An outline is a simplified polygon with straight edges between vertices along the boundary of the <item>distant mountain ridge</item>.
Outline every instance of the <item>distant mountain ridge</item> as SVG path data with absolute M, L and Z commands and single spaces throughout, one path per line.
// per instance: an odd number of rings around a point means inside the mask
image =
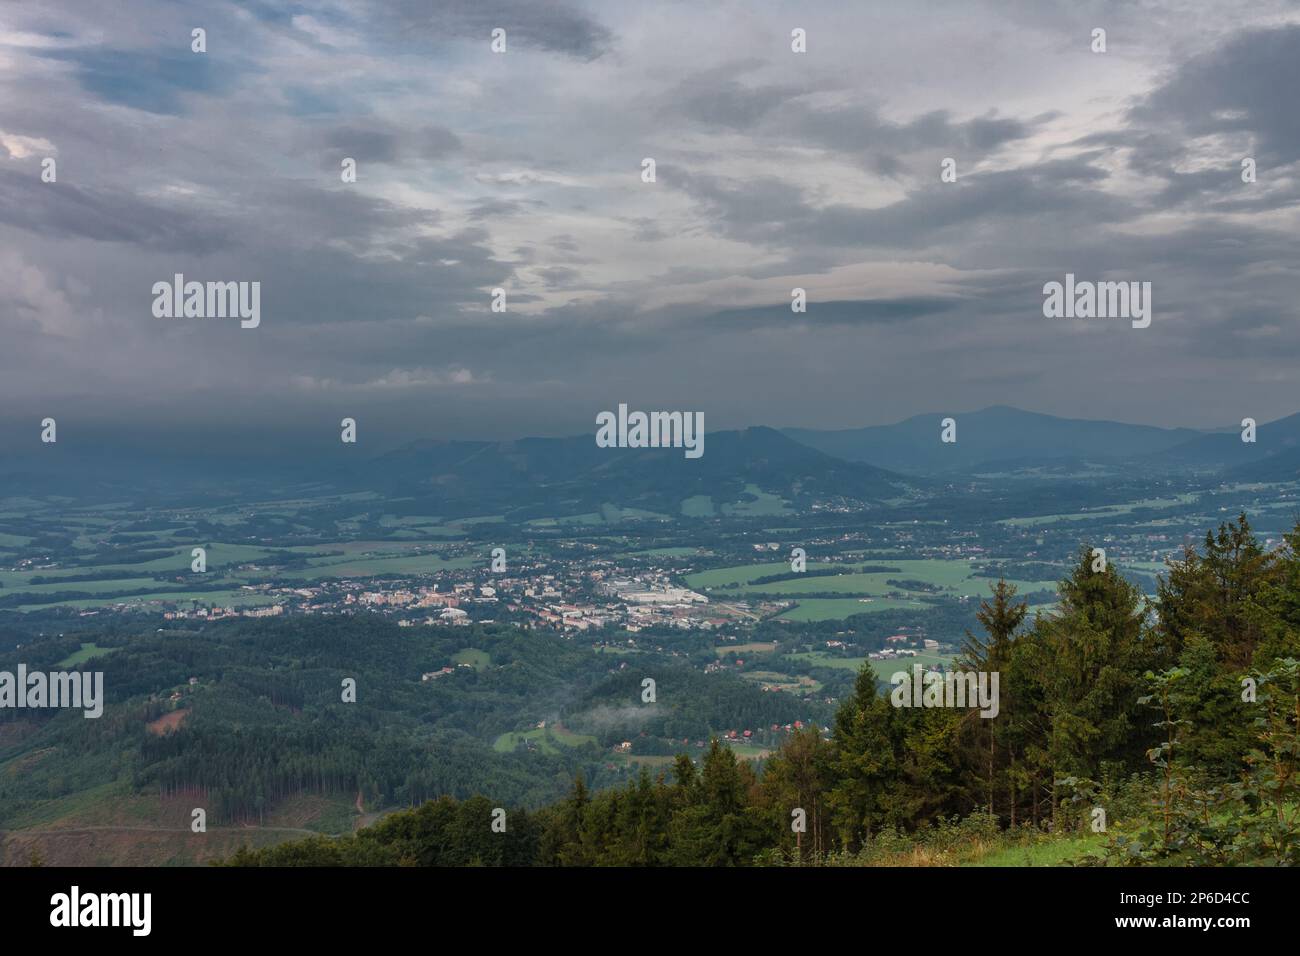
M 378 482 L 392 494 L 419 497 L 435 495 L 450 500 L 488 500 L 509 494 L 565 506 L 565 510 L 596 507 L 605 502 L 676 512 L 682 500 L 699 494 L 734 502 L 751 485 L 789 500 L 820 496 L 843 496 L 867 502 L 895 496 L 917 482 L 864 463 L 844 461 L 790 439 L 773 428 L 759 427 L 706 433 L 703 457 L 688 460 L 680 448 L 611 449 L 598 447 L 591 435 L 562 438 L 529 438 L 505 442 L 418 441 L 375 458 L 352 472 L 355 481 L 372 486 Z
M 1300 413 L 1258 425 L 1256 443 L 1241 442 L 1240 427 L 1201 430 L 1064 418 L 999 405 L 971 412 L 921 414 L 890 425 L 834 430 L 759 427 L 705 432 L 703 457 L 688 460 L 682 448 L 649 449 L 601 448 L 593 432 L 563 437 L 530 437 L 506 441 L 416 440 L 387 452 L 368 454 L 364 445 L 341 445 L 325 431 L 306 442 L 299 433 L 250 432 L 246 448 L 241 433 L 221 434 L 212 443 L 177 443 L 144 430 L 102 434 L 93 431 L 61 430 L 58 445 L 43 445 L 32 435 L 0 444 L 0 476 L 7 494 L 95 494 L 158 500 L 194 495 L 231 497 L 261 485 L 262 493 L 297 486 L 380 492 L 392 498 L 420 498 L 421 513 L 500 513 L 493 500 L 538 507 L 550 515 L 612 503 L 676 513 L 682 499 L 701 494 L 734 503 L 751 485 L 794 503 L 836 496 L 867 503 L 892 499 L 947 477 L 1005 473 L 1029 477 L 1078 477 L 1100 468 L 1142 474 L 1206 473 L 1245 483 L 1300 479 Z M 956 420 L 956 443 L 941 442 L 941 421 L 948 416 Z
M 1300 413 L 1256 426 L 1254 442 L 1242 442 L 1242 429 L 1238 427 L 1218 433 L 1207 434 L 1194 441 L 1168 450 L 1157 457 L 1162 461 L 1188 468 L 1222 470 L 1234 480 L 1246 482 L 1271 482 L 1295 480 L 1300 476 Z
M 1037 461 L 1073 458 L 1112 460 L 1130 458 L 1165 451 L 1205 437 L 1205 432 L 1184 428 L 1171 429 L 1106 421 L 1062 418 L 1005 406 L 993 406 L 972 412 L 948 414 L 938 413 L 914 416 L 896 424 L 839 430 L 785 429 L 784 435 L 831 455 L 906 474 L 927 475 L 967 471 L 1001 462 L 1015 462 L 1020 466 Z M 941 421 L 949 416 L 956 421 L 956 442 L 947 444 L 940 441 Z

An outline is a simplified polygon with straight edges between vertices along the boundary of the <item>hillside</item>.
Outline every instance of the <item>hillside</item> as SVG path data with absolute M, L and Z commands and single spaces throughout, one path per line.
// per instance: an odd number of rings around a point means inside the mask
M 1114 460 L 1172 448 L 1199 437 L 1199 433 L 1190 429 L 1170 429 L 1114 422 L 1063 418 L 999 405 L 973 412 L 953 414 L 939 413 L 916 416 L 895 424 L 844 430 L 785 429 L 784 434 L 808 446 L 845 459 L 905 473 L 926 474 L 972 470 L 997 463 L 1015 462 L 1019 468 L 1063 458 Z M 949 444 L 940 443 L 941 420 L 952 416 L 957 422 L 957 442 Z
M 348 476 L 355 485 L 417 499 L 436 496 L 442 508 L 474 510 L 509 499 L 519 506 L 546 504 L 549 514 L 579 514 L 607 502 L 676 514 L 683 499 L 706 495 L 720 501 L 739 501 L 750 485 L 791 502 L 822 496 L 840 496 L 866 502 L 895 497 L 917 481 L 862 463 L 844 461 L 798 442 L 769 427 L 754 427 L 742 430 L 706 433 L 704 456 L 688 460 L 680 449 L 613 449 L 597 447 L 591 435 L 566 438 L 530 438 L 507 442 L 417 442 L 376 458 Z

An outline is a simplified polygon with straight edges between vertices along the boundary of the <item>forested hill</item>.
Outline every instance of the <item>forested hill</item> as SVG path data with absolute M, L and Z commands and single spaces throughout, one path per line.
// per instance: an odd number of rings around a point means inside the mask
M 1000 675 L 1000 711 L 994 720 L 957 707 L 896 707 L 866 668 L 838 711 L 830 737 L 812 729 L 791 736 L 758 773 L 715 741 L 699 766 L 683 755 L 656 780 L 645 774 L 621 787 L 594 794 L 579 776 L 567 798 L 531 814 L 483 797 L 430 802 L 341 840 L 318 838 L 235 855 L 234 864 L 593 865 L 737 865 L 798 862 L 849 863 L 940 861 L 1006 843 L 1033 853 L 1043 839 L 1078 851 L 1078 862 L 1125 864 L 1300 864 L 1300 528 L 1274 553 L 1262 551 L 1243 516 L 1188 550 L 1161 582 L 1154 616 L 1137 590 L 1085 548 L 1060 589 L 1056 613 L 1031 619 L 1011 587 L 1000 581 L 980 610 L 981 633 L 969 636 L 961 667 Z
M 242 619 L 138 632 L 129 626 L 93 632 L 95 656 L 82 667 L 102 671 L 106 701 L 102 718 L 88 721 L 77 711 L 0 710 L 0 765 L 15 771 L 0 774 L 0 830 L 58 821 L 60 826 L 135 822 L 102 815 L 106 793 L 127 813 L 134 800 L 202 806 L 212 826 L 265 824 L 304 796 L 375 810 L 413 805 L 440 795 L 467 797 L 480 792 L 512 805 L 538 806 L 561 797 L 577 772 L 604 786 L 629 779 L 630 764 L 610 751 L 628 736 L 642 742 L 707 738 L 729 727 L 830 720 L 828 707 L 769 692 L 729 674 L 705 674 L 670 654 L 640 655 L 635 670 L 626 668 L 627 655 L 604 654 L 554 633 L 502 625 L 400 627 L 394 622 L 363 614 L 355 616 Z M 82 644 L 79 635 L 45 639 L 0 656 L 0 670 L 53 670 Z M 655 703 L 641 704 L 641 681 L 653 678 L 661 691 Z M 345 681 L 355 681 L 355 700 L 345 700 Z M 96 816 L 88 822 L 83 808 L 94 804 Z

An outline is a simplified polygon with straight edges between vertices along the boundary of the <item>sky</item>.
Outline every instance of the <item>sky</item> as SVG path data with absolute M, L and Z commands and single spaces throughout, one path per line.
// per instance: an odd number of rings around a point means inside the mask
M 618 407 L 703 411 L 708 430 L 755 425 L 844 428 L 1003 404 L 1070 417 L 1202 428 L 1299 412 L 1300 10 L 1293 3 L 1251 2 L 715 3 L 514 0 L 243 2 L 21 0 L 0 5 L 0 422 L 128 429 L 336 432 L 342 416 L 356 418 L 360 436 L 390 445 L 409 438 L 499 438 L 591 432 L 597 412 Z M 1043 286 L 1070 273 L 1082 280 L 1151 282 L 1153 321 L 1045 318 Z M 153 285 L 181 273 L 187 280 L 260 282 L 260 321 L 155 317 Z M 807 313 L 791 312 L 793 288 L 806 289 Z M 494 288 L 506 290 L 506 312 L 490 310 Z M 792 52 L 792 30 L 806 31 L 806 53 Z M 1242 182 L 1245 157 L 1256 161 L 1256 182 Z M 643 182 L 642 159 L 655 159 L 655 182 Z M 955 160 L 956 182 L 940 179 L 945 158 Z M 206 52 L 192 51 L 194 28 L 205 30 Z M 55 159 L 56 181 L 42 182 L 44 159 Z M 346 158 L 356 160 L 356 182 L 342 181 Z M 1106 52 L 1094 52 L 1093 30 L 1105 29 Z M 505 53 L 491 50 L 496 28 L 505 30 Z

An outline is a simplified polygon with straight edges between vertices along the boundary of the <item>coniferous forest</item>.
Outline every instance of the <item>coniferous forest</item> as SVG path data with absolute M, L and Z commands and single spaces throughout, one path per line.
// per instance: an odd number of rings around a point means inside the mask
M 683 753 L 658 775 L 645 770 L 621 786 L 596 790 L 578 775 L 566 797 L 535 810 L 497 806 L 485 796 L 443 797 L 388 815 L 375 825 L 343 838 L 317 837 L 233 855 L 231 865 L 756 866 L 918 862 L 961 846 L 1002 843 L 1015 848 L 1087 833 L 1103 835 L 1072 862 L 1082 865 L 1295 865 L 1300 857 L 1300 525 L 1273 552 L 1262 549 L 1244 514 L 1208 533 L 1161 574 L 1153 602 L 1085 544 L 1050 608 L 1032 614 L 1013 586 L 998 580 L 980 607 L 956 668 L 1000 675 L 1000 713 L 984 720 L 975 709 L 894 707 L 889 690 L 865 667 L 825 733 L 814 726 L 795 732 L 757 770 L 715 739 L 698 763 Z

